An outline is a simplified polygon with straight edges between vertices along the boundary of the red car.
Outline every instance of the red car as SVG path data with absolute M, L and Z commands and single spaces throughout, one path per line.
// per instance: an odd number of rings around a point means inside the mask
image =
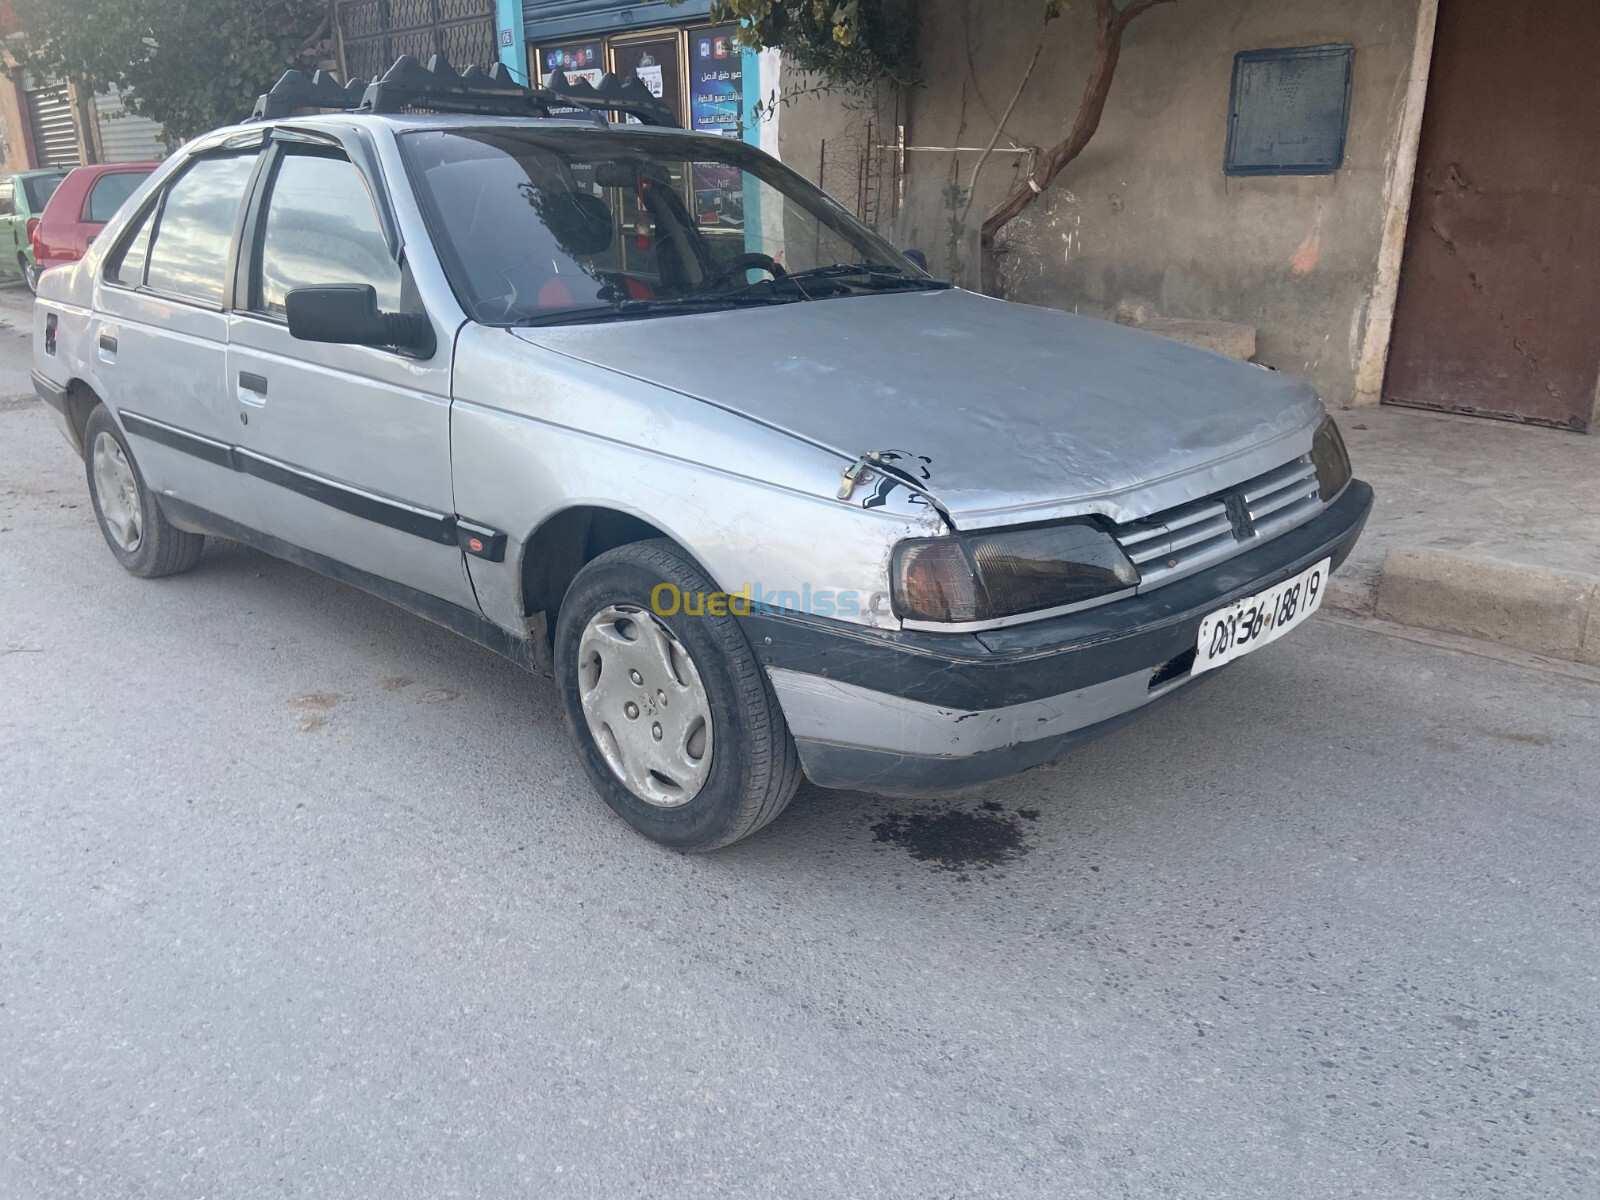
M 155 162 L 124 162 L 83 166 L 73 169 L 58 186 L 40 216 L 29 223 L 28 235 L 34 256 L 35 275 L 51 267 L 73 262 L 81 258 L 104 225 L 124 202 L 160 164 Z

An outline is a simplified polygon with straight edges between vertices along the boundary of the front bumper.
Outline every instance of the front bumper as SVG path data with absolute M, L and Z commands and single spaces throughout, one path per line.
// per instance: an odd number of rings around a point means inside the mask
M 1335 570 L 1347 559 L 1369 515 L 1374 494 L 1366 483 L 1354 480 L 1321 514 L 1301 526 L 1200 573 L 1132 598 L 1066 616 L 982 633 L 942 634 L 879 631 L 806 617 L 755 613 L 742 621 L 774 685 L 808 777 L 817 785 L 905 795 L 928 795 L 962 790 L 1039 766 L 1134 719 L 1196 682 L 1188 673 L 1203 616 L 1329 558 Z

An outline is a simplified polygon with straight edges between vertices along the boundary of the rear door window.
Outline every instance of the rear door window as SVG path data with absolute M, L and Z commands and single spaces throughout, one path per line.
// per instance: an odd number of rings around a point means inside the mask
M 143 286 L 145 267 L 147 262 L 150 238 L 156 215 L 156 206 L 150 206 L 134 233 L 113 254 L 106 272 L 107 281 L 127 287 L 136 288 Z
M 123 202 L 144 182 L 146 175 L 142 173 L 119 172 L 103 175 L 93 184 L 81 218 L 88 223 L 104 224 L 114 215 Z
M 196 161 L 168 188 L 154 230 L 146 274 L 146 285 L 151 289 L 214 307 L 221 307 L 231 256 L 233 235 L 256 158 L 255 154 L 207 158 Z

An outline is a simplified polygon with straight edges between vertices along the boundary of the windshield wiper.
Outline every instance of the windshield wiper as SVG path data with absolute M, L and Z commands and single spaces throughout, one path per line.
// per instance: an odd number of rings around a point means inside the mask
M 831 264 L 787 273 L 782 278 L 792 280 L 821 279 L 858 275 L 905 277 L 903 269 L 887 264 L 861 263 L 852 264 Z
M 792 272 L 753 284 L 729 294 L 739 295 L 765 288 L 768 292 L 790 286 L 809 298 L 804 285 L 809 281 L 844 279 L 853 276 L 864 277 L 872 288 L 897 287 L 944 289 L 952 286 L 946 282 L 921 275 L 907 275 L 901 268 L 887 264 L 867 263 L 844 264 L 840 263 L 815 267 Z
M 752 295 L 725 293 L 662 298 L 624 300 L 612 305 L 598 305 L 516 318 L 511 324 L 518 327 L 535 327 L 582 323 L 594 323 L 645 316 L 717 311 L 743 307 L 754 307 L 797 302 L 798 296 L 759 294 Z

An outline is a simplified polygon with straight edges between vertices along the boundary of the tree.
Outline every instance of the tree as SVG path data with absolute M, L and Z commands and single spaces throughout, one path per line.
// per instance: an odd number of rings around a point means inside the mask
M 126 102 L 135 111 L 160 123 L 171 138 L 184 139 L 247 116 L 254 102 L 288 68 L 312 66 L 330 19 L 328 0 L 14 0 L 22 41 L 12 48 L 19 65 L 35 75 L 67 80 L 95 93 L 113 84 L 126 91 Z
M 919 0 L 788 0 L 717 0 L 719 18 L 742 22 L 741 39 L 754 47 L 778 47 L 804 70 L 816 71 L 837 82 L 860 84 L 887 77 L 903 83 L 914 77 L 915 21 Z M 980 243 L 987 256 L 1005 226 L 1034 203 L 1070 163 L 1080 155 L 1097 131 L 1116 73 L 1124 32 L 1134 20 L 1165 0 L 1093 0 L 1096 45 L 1078 109 L 1066 136 L 1048 148 L 1034 148 L 1026 173 L 982 221 Z M 1037 42 L 1015 91 L 988 144 L 972 168 L 965 188 L 951 184 L 952 203 L 965 205 L 956 219 L 964 224 L 980 174 L 1006 131 L 1005 127 L 1041 58 L 1045 28 L 1065 10 L 1071 0 L 1043 0 Z
M 741 24 L 740 41 L 755 48 L 780 48 L 800 69 L 822 75 L 833 83 L 860 86 L 875 83 L 885 77 L 909 83 L 915 50 L 917 0 L 715 0 L 711 19 Z

